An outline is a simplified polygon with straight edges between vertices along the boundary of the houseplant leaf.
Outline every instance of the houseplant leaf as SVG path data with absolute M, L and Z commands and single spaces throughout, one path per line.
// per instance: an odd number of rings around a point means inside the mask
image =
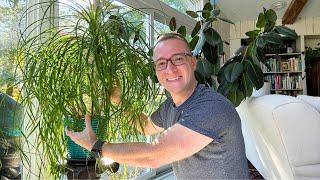
M 242 101 L 245 97 L 244 98 L 243 92 L 239 91 L 241 90 L 238 90 L 234 91 L 230 91 L 227 95 L 228 98 L 236 107 L 239 106 Z
M 257 28 L 263 28 L 265 25 L 265 19 L 264 15 L 265 17 L 264 13 L 261 12 L 258 17 L 258 19 L 256 25 Z
M 195 35 L 197 35 L 199 31 L 201 28 L 201 23 L 202 22 L 198 21 L 195 26 L 193 30 L 192 31 L 191 35 L 192 39 Z
M 205 19 L 209 19 L 211 14 L 210 14 L 213 9 L 213 7 L 211 3 L 209 2 L 205 4 L 202 12 L 202 17 Z
M 256 40 L 255 42 L 257 47 L 264 48 L 265 47 L 267 43 L 265 39 L 261 36 L 259 36 Z
M 275 29 L 278 33 L 282 35 L 291 39 L 296 39 L 297 37 L 297 33 L 293 30 L 285 26 L 276 26 Z
M 253 91 L 253 85 L 250 80 L 249 75 L 247 73 L 243 73 L 242 76 L 241 88 L 245 97 L 250 97 Z
M 217 46 L 213 46 L 206 42 L 203 47 L 202 50 L 203 53 L 205 58 L 211 63 L 213 64 L 218 60 L 218 56 L 219 56 L 217 48 L 218 48 Z
M 264 16 L 266 21 L 268 22 L 275 23 L 277 19 L 277 16 L 274 10 L 272 9 L 267 9 L 269 10 L 265 11 Z
M 263 73 L 260 67 L 254 63 L 253 64 L 250 60 L 246 60 L 244 61 L 245 65 L 245 69 L 249 76 L 250 81 L 252 82 L 257 89 L 260 89 L 263 85 L 264 81 L 263 80 Z
M 209 62 L 205 59 L 201 60 L 198 60 L 197 63 L 197 72 L 199 72 L 202 76 L 206 78 L 211 77 L 212 74 L 213 76 L 214 71 L 214 67 L 212 66 L 210 62 Z
M 180 26 L 177 31 L 177 33 L 181 34 L 184 38 L 186 35 L 186 27 L 184 26 Z
M 175 31 L 176 29 L 176 21 L 175 17 L 172 17 L 169 23 L 169 27 L 171 31 Z
M 194 36 L 190 43 L 189 44 L 189 45 L 192 51 L 193 50 L 194 50 L 198 42 L 199 38 L 198 34 L 197 36 Z
M 219 33 L 212 28 L 207 28 L 209 29 L 204 30 L 204 33 L 206 41 L 207 42 L 211 45 L 214 46 L 222 42 L 221 35 L 220 37 Z
M 266 42 L 274 44 L 278 44 L 278 45 L 282 43 L 282 39 L 280 35 L 272 31 L 271 32 L 265 33 L 260 36 L 266 41 Z
M 190 17 L 194 18 L 198 18 L 199 17 L 197 13 L 193 11 L 187 10 L 186 12 Z
M 243 71 L 243 65 L 239 62 L 236 62 L 232 63 L 226 66 L 226 68 L 224 72 L 225 74 L 225 79 L 230 82 L 232 82 L 236 80 L 240 75 Z

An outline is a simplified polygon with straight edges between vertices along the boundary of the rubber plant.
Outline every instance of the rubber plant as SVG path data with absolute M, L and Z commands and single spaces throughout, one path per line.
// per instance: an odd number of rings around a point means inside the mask
M 248 45 L 240 47 L 237 51 L 234 56 L 229 59 L 220 67 L 220 56 L 223 52 L 223 43 L 228 43 L 223 41 L 219 34 L 212 26 L 212 22 L 219 20 L 232 24 L 235 24 L 233 22 L 220 16 L 220 10 L 214 8 L 210 2 L 205 4 L 203 9 L 199 11 L 185 11 L 191 17 L 198 20 L 191 34 L 192 39 L 189 43 L 194 55 L 198 57 L 197 68 L 195 73 L 197 80 L 201 83 L 209 85 L 225 96 L 237 107 L 246 97 L 251 97 L 254 88 L 259 89 L 263 86 L 264 80 L 263 72 L 261 67 L 261 63 L 270 68 L 268 64 L 267 65 L 268 60 L 265 56 L 264 49 L 266 47 L 273 47 L 281 45 L 283 43 L 283 39 L 296 39 L 297 35 L 295 31 L 285 26 L 276 26 L 277 15 L 273 9 L 264 9 L 259 15 L 256 24 L 256 29 L 245 33 L 248 37 L 247 41 Z M 181 26 L 176 30 L 176 25 L 175 18 L 172 18 L 169 25 L 171 30 L 179 33 L 185 36 L 185 27 Z
M 154 99 L 158 93 L 158 89 L 155 83 L 152 83 L 153 65 L 147 52 L 149 48 L 142 33 L 143 22 L 130 22 L 126 17 L 130 12 L 121 12 L 118 7 L 107 1 L 99 1 L 99 3 L 86 6 L 73 2 L 66 3 L 55 1 L 49 1 L 32 6 L 25 12 L 40 8 L 46 13 L 57 4 L 61 7 L 66 7 L 75 11 L 70 15 L 61 15 L 53 17 L 44 16 L 21 31 L 21 37 L 19 45 L 19 51 L 22 55 L 23 89 L 24 94 L 23 103 L 31 120 L 27 127 L 32 130 L 30 134 L 26 134 L 27 138 L 31 133 L 38 131 L 39 139 L 34 146 L 44 148 L 38 151 L 43 153 L 42 162 L 48 161 L 50 174 L 57 179 L 63 167 L 63 163 L 66 159 L 66 142 L 64 132 L 64 121 L 69 121 L 68 127 L 79 127 L 74 123 L 83 121 L 84 115 L 89 112 L 94 119 L 98 119 L 98 138 L 113 142 L 118 142 L 124 140 L 136 140 L 139 135 L 135 129 L 135 122 L 147 106 L 148 101 Z M 118 88 L 122 89 L 121 104 L 117 105 L 111 102 L 110 97 L 113 91 Z M 65 25 L 56 25 L 48 28 L 47 25 L 57 21 L 67 20 L 72 18 L 75 22 L 70 21 Z M 41 29 L 40 33 L 32 36 L 33 32 Z

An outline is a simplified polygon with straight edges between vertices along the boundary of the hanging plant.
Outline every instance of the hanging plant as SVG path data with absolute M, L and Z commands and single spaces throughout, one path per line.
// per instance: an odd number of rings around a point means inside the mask
M 49 1 L 29 7 L 26 13 L 39 8 L 47 12 L 56 5 L 73 10 L 73 15 L 61 15 L 50 19 L 45 15 L 22 31 L 18 50 L 23 53 L 21 60 L 25 63 L 21 68 L 23 72 L 24 105 L 32 122 L 28 128 L 32 129 L 31 133 L 39 131 L 36 147 L 43 147 L 43 159 L 48 160 L 50 173 L 56 178 L 63 169 L 63 161 L 71 155 L 66 156 L 66 141 L 64 133 L 64 126 L 80 132 L 83 127 L 76 122 L 83 122 L 84 115 L 89 112 L 97 120 L 96 124 L 98 137 L 109 142 L 118 142 L 124 140 L 133 140 L 138 138 L 138 134 L 134 127 L 142 112 L 146 110 L 148 101 L 154 99 L 158 93 L 158 88 L 150 79 L 154 72 L 150 57 L 146 53 L 149 48 L 141 31 L 141 24 L 134 23 L 125 18 L 128 12 L 123 13 L 109 1 L 104 1 L 95 5 L 90 3 L 87 8 L 73 1 L 66 3 L 55 1 Z M 119 105 L 113 104 L 110 98 L 115 88 L 121 91 L 121 101 Z M 70 18 L 76 22 L 50 27 L 46 26 L 57 20 L 61 21 Z M 36 30 L 42 30 L 37 35 Z M 125 113 L 129 111 L 133 113 Z

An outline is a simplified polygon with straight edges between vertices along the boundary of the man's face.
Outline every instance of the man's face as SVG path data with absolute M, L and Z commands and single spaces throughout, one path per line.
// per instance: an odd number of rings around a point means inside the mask
M 196 81 L 194 76 L 194 72 L 196 68 L 196 58 L 188 55 L 185 55 L 185 62 L 181 65 L 176 65 L 178 66 L 173 65 L 171 61 L 167 61 L 167 67 L 162 70 L 156 70 L 156 74 L 158 79 L 160 83 L 172 96 L 182 94 L 190 90 L 192 86 Z M 174 55 L 186 53 L 185 54 L 191 54 L 186 45 L 182 40 L 176 39 L 168 39 L 158 43 L 154 50 L 154 54 L 153 58 L 156 64 L 160 60 L 164 61 L 169 59 L 173 60 L 172 58 Z

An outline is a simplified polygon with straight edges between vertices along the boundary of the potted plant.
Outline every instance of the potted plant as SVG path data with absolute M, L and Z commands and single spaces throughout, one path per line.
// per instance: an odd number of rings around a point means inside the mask
M 212 26 L 212 22 L 220 20 L 233 24 L 233 22 L 220 16 L 220 10 L 214 8 L 210 2 L 204 5 L 204 9 L 196 12 L 192 11 L 186 11 L 189 16 L 196 19 L 199 18 L 191 34 L 192 39 L 189 44 L 193 51 L 193 55 L 198 56 L 196 75 L 197 80 L 201 83 L 209 85 L 225 96 L 237 107 L 243 99 L 252 95 L 253 89 L 260 89 L 264 83 L 264 76 L 261 67 L 262 63 L 270 69 L 270 66 L 267 64 L 268 60 L 265 56 L 264 49 L 266 47 L 273 47 L 281 45 L 283 38 L 296 39 L 297 35 L 295 31 L 284 26 L 276 26 L 277 14 L 271 9 L 264 9 L 259 15 L 256 25 L 256 29 L 245 33 L 249 37 L 248 39 L 247 46 L 243 46 L 238 49 L 234 56 L 227 60 L 225 64 L 221 67 L 220 64 L 220 57 L 223 53 L 223 41 L 217 30 L 216 32 Z M 171 18 L 170 25 L 171 30 L 176 30 L 175 18 Z M 183 35 L 185 35 L 184 28 L 180 26 L 177 31 Z
M 22 130 L 22 124 L 23 120 L 22 115 L 22 106 L 18 103 L 12 98 L 8 95 L 0 92 L 0 174 L 1 178 L 18 178 L 20 174 L 20 166 L 21 162 L 19 154 L 20 143 L 22 135 L 21 128 Z
M 22 31 L 19 49 L 24 66 L 21 68 L 23 73 L 23 88 L 24 94 L 23 101 L 31 120 L 30 127 L 34 132 L 38 131 L 39 141 L 36 142 L 43 148 L 43 158 L 48 160 L 50 174 L 57 178 L 64 168 L 63 163 L 66 158 L 71 156 L 66 156 L 66 141 L 64 133 L 65 121 L 69 128 L 75 128 L 72 130 L 82 130 L 83 126 L 78 126 L 77 122 L 83 122 L 82 118 L 89 112 L 93 117 L 98 138 L 111 142 L 137 139 L 139 135 L 135 129 L 135 122 L 147 106 L 148 100 L 153 100 L 158 93 L 157 85 L 152 82 L 153 66 L 147 53 L 149 48 L 142 33 L 142 23 L 131 22 L 124 17 L 128 14 L 123 13 L 109 1 L 99 1 L 95 4 L 84 6 L 74 2 L 72 4 L 55 1 L 50 1 L 32 6 L 26 11 L 41 7 L 47 11 L 58 3 L 61 6 L 75 10 L 72 15 L 62 15 L 53 17 L 45 15 Z M 121 103 L 117 105 L 111 102 L 110 98 L 114 89 L 121 89 Z M 71 17 L 76 21 L 65 25 L 56 25 L 52 27 L 46 27 L 53 21 L 67 19 Z M 30 36 L 35 29 L 42 29 L 41 33 Z M 39 27 L 34 28 L 37 23 Z M 133 113 L 125 113 L 129 111 Z

